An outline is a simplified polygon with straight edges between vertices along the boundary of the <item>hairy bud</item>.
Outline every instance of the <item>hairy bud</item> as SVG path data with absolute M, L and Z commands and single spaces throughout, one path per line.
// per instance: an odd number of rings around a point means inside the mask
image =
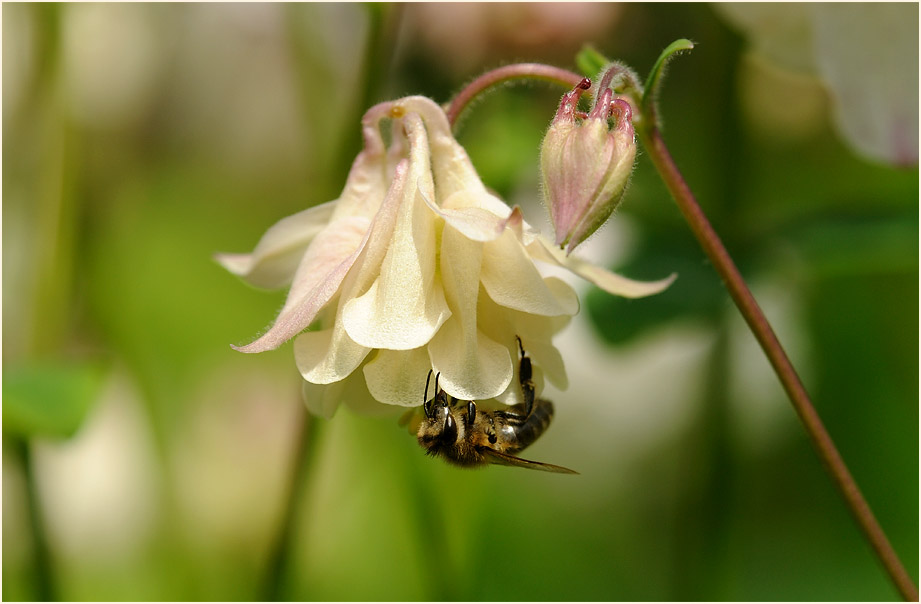
M 541 152 L 541 166 L 544 192 L 555 231 L 555 243 L 569 253 L 599 228 L 609 217 L 620 202 L 632 171 L 636 152 L 631 106 L 627 100 L 614 97 L 609 87 L 599 92 L 594 106 L 588 114 L 580 114 L 577 110 L 579 98 L 592 85 L 588 79 L 583 79 L 581 83 L 564 96 L 554 119 L 543 140 Z

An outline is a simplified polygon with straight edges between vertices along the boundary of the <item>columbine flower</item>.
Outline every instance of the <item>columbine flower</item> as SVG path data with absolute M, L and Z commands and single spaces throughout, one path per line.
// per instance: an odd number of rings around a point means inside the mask
M 330 417 L 340 402 L 369 411 L 377 402 L 403 406 L 421 406 L 425 380 L 430 368 L 441 373 L 439 384 L 449 394 L 464 400 L 498 399 L 509 404 L 516 402 L 517 334 L 534 362 L 538 382 L 541 370 L 557 387 L 566 388 L 564 361 L 550 340 L 580 308 L 575 292 L 564 281 L 539 274 L 535 259 L 565 267 L 612 293 L 632 297 L 650 295 L 666 288 L 673 278 L 651 283 L 632 281 L 566 255 L 548 244 L 523 221 L 519 208 L 511 209 L 486 189 L 461 146 L 454 140 L 444 111 L 426 97 L 410 97 L 373 106 L 363 118 L 364 149 L 355 160 L 341 198 L 281 220 L 267 231 L 251 254 L 218 256 L 224 266 L 258 287 L 292 286 L 276 322 L 253 343 L 235 348 L 245 353 L 272 350 L 293 337 L 296 363 L 305 381 L 305 398 L 310 411 Z M 391 122 L 391 147 L 385 148 L 380 126 L 388 117 Z
M 561 247 L 566 246 L 567 254 L 599 228 L 608 218 L 620 202 L 632 171 L 636 151 L 631 107 L 626 100 L 612 97 L 611 89 L 607 88 L 599 94 L 593 110 L 578 123 L 576 109 L 581 94 L 591 86 L 589 80 L 585 79 L 563 98 L 557 113 L 542 143 L 541 162 L 544 190 L 556 235 L 555 243 Z M 613 115 L 617 118 L 614 128 L 609 130 L 608 119 Z

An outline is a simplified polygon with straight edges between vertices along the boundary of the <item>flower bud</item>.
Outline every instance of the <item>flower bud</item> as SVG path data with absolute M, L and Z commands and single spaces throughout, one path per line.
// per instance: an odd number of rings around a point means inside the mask
M 599 93 L 594 106 L 587 116 L 576 111 L 580 96 L 591 86 L 589 79 L 584 79 L 579 85 L 564 96 L 557 113 L 543 140 L 541 152 L 541 166 L 544 192 L 555 231 L 555 243 L 569 253 L 603 224 L 620 202 L 632 171 L 636 149 L 630 104 L 624 99 L 614 97 L 609 87 Z M 614 126 L 609 128 L 609 120 L 613 116 Z

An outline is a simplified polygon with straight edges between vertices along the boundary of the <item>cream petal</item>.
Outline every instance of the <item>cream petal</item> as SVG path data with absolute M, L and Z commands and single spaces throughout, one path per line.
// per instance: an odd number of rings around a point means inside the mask
M 532 315 L 510 311 L 511 316 L 509 321 L 521 335 L 524 348 L 534 365 L 541 368 L 544 375 L 558 388 L 564 391 L 568 386 L 568 380 L 562 355 L 552 341 L 553 336 L 564 328 L 570 321 L 571 317 L 567 316 L 553 317 L 549 319 Z
M 495 397 L 504 391 L 512 380 L 514 371 L 512 361 L 507 347 L 493 340 L 473 327 L 473 334 L 464 333 L 471 329 L 452 317 L 443 326 L 428 346 L 434 370 L 441 373 L 439 385 L 451 395 L 463 400 L 482 400 Z
M 371 108 L 363 120 L 362 130 L 364 141 L 364 147 L 355 160 L 351 168 L 344 188 L 336 205 L 333 219 L 356 215 L 374 216 L 385 198 L 391 177 L 391 163 L 388 158 L 378 125 L 379 117 L 370 117 L 375 108 Z
M 361 414 L 379 416 L 394 415 L 394 408 L 375 401 L 367 389 L 363 376 L 359 373 L 355 372 L 344 380 L 330 384 L 313 384 L 306 381 L 302 382 L 302 397 L 309 412 L 331 420 L 341 403 L 351 410 Z
M 608 293 L 629 298 L 639 298 L 659 293 L 665 290 L 677 277 L 675 273 L 661 280 L 649 282 L 637 281 L 618 275 L 573 256 L 568 256 L 560 250 L 547 244 L 541 239 L 535 239 L 527 244 L 527 249 L 534 259 L 558 265 L 587 280 Z
M 343 321 L 349 336 L 355 341 L 366 347 L 396 350 L 407 350 L 419 347 L 427 343 L 450 314 L 440 282 L 435 277 L 435 219 L 423 200 L 423 194 L 432 194 L 431 170 L 424 127 L 417 115 L 409 114 L 404 119 L 410 143 L 410 172 L 386 254 L 380 266 L 379 276 L 365 293 L 348 301 L 343 309 Z
M 426 344 L 451 314 L 445 302 L 441 284 L 430 279 L 431 284 L 426 287 L 418 287 L 418 281 L 411 275 L 407 275 L 391 265 L 384 270 L 380 280 L 374 282 L 366 294 L 348 301 L 343 310 L 343 320 L 349 335 L 356 341 L 367 347 L 397 350 L 409 350 Z
M 356 159 L 351 170 L 345 187 L 337 203 L 332 218 L 336 219 L 348 216 L 361 215 L 370 218 L 377 212 L 387 194 L 389 177 L 386 158 L 383 154 L 379 156 L 369 156 L 366 152 L 362 152 Z
M 446 199 L 458 192 L 485 193 L 487 189 L 480 179 L 465 150 L 451 137 L 443 137 L 439 139 L 434 137 L 432 141 L 433 151 L 433 171 L 435 176 L 437 199 Z
M 304 278 L 290 291 L 284 308 L 268 331 L 252 343 L 235 349 L 242 352 L 253 353 L 274 349 L 309 326 L 319 313 L 336 293 L 352 267 L 359 259 L 368 257 L 364 249 L 373 243 L 376 250 L 380 248 L 381 234 L 390 230 L 406 184 L 409 164 L 404 161 L 397 165 L 393 182 L 384 202 L 353 252 L 336 264 L 334 256 L 325 254 L 327 246 L 314 246 L 319 269 L 315 274 L 310 268 L 313 257 L 304 259 L 301 265 L 309 265 L 298 269 L 298 280 L 302 274 Z M 349 228 L 330 230 L 329 237 L 333 243 L 328 248 L 340 251 L 346 247 L 345 240 L 354 235 L 362 219 L 358 215 L 335 222 Z M 364 275 L 368 270 L 357 271 Z M 327 273 L 322 270 L 332 267 Z
M 346 281 L 343 285 L 344 299 L 350 299 L 367 291 L 380 273 L 382 263 L 390 248 L 396 221 L 403 199 L 404 192 L 408 186 L 409 160 L 403 159 L 397 165 L 395 172 L 395 180 L 381 209 L 376 216 L 370 229 L 368 240 Z
M 241 277 L 246 278 L 254 265 L 253 254 L 225 253 L 214 253 L 213 257 L 220 265 L 233 274 Z M 274 285 L 278 283 L 277 287 L 281 287 L 285 285 L 293 274 L 299 260 L 299 256 L 297 260 L 292 262 L 293 266 L 275 272 L 263 281 Z M 260 285 L 250 282 L 250 284 L 269 289 L 276 289 L 276 287 L 271 287 Z M 304 250 L 300 248 L 299 253 L 302 254 Z
M 400 100 L 400 106 L 421 116 L 426 126 L 432 154 L 432 168 L 434 175 L 438 200 L 446 199 L 454 193 L 460 191 L 484 193 L 486 190 L 466 152 L 453 136 L 450 125 L 442 108 L 431 100 L 420 96 L 413 96 Z
M 523 222 L 523 218 L 520 208 L 516 206 L 510 210 L 503 203 L 501 208 L 497 213 L 493 208 L 493 204 L 485 201 L 497 199 L 486 193 L 477 194 L 461 191 L 452 195 L 446 200 L 441 208 L 426 196 L 422 197 L 430 209 L 447 223 L 470 239 L 481 242 L 494 240 L 500 236 L 509 225 Z
M 315 384 L 328 384 L 343 380 L 358 368 L 371 349 L 360 346 L 350 339 L 341 325 L 339 318 L 331 329 L 302 333 L 294 340 L 294 351 L 296 364 L 304 379 Z
M 476 308 L 479 291 L 484 244 L 466 237 L 462 232 L 449 225 L 443 229 L 440 262 L 441 275 L 445 290 L 446 299 L 453 313 L 460 322 L 476 327 Z
M 317 236 L 305 255 L 296 275 L 284 307 L 272 327 L 258 339 L 247 345 L 233 348 L 241 352 L 256 353 L 274 349 L 310 325 L 338 290 L 347 273 L 354 263 L 367 239 L 368 221 L 362 217 L 352 217 L 336 221 Z
M 551 337 L 558 327 L 569 321 L 568 316 L 552 317 L 543 317 L 515 311 L 496 305 L 484 291 L 480 298 L 479 310 L 483 332 L 495 341 L 509 344 L 506 348 L 506 354 L 511 361 L 511 376 L 506 388 L 493 398 L 502 404 L 513 405 L 524 401 L 519 378 L 520 358 L 516 336 L 521 337 L 525 349 L 532 362 L 532 377 L 538 397 L 543 390 L 545 367 L 557 374 L 553 384 L 567 384 L 561 356 L 552 344 Z M 532 324 L 521 321 L 522 317 L 535 320 L 538 329 L 532 329 Z
M 302 384 L 302 397 L 309 412 L 315 415 L 328 419 L 332 419 L 343 399 L 342 394 L 344 392 L 346 384 L 343 382 L 338 382 L 331 384 L 315 384 L 305 381 Z
M 390 416 L 396 418 L 405 411 L 405 408 L 381 403 L 374 398 L 368 388 L 363 372 L 357 371 L 345 380 L 347 384 L 346 389 L 342 395 L 342 401 L 351 411 L 364 415 L 379 417 Z
M 366 241 L 371 223 L 369 219 L 362 216 L 353 216 L 336 220 L 317 236 L 305 255 L 295 274 L 293 282 L 281 314 L 291 311 L 295 307 L 308 303 L 309 298 L 315 295 L 319 288 L 330 287 L 334 284 L 338 290 L 338 284 L 333 280 L 326 284 L 331 275 L 338 277 L 342 269 L 348 270 L 355 261 L 362 246 Z
M 492 194 L 484 190 L 470 189 L 466 189 L 455 192 L 444 198 L 441 204 L 442 209 L 477 208 L 484 210 L 499 218 L 504 219 L 508 218 L 515 208 L 520 214 L 520 208 L 517 206 L 510 208 L 504 201 Z
M 550 289 L 520 242 L 511 230 L 507 230 L 501 237 L 493 241 L 485 243 L 481 280 L 490 297 L 500 305 L 529 313 L 545 316 L 552 316 L 564 314 L 571 315 L 578 312 L 578 300 L 574 293 L 560 297 L 563 290 L 557 287 L 555 291 Z
M 441 271 L 447 302 L 453 314 L 435 336 L 429 346 L 433 366 L 441 375 L 442 386 L 449 394 L 465 400 L 474 400 L 494 397 L 505 389 L 511 378 L 511 362 L 507 348 L 492 340 L 478 330 L 477 302 L 480 294 L 480 273 L 484 244 L 467 238 L 464 234 L 450 226 L 445 226 L 442 236 Z
M 267 230 L 260 240 L 251 254 L 216 254 L 215 259 L 230 272 L 239 276 L 254 286 L 269 289 L 277 289 L 290 283 L 295 271 L 311 241 L 328 223 L 337 203 L 332 201 L 308 209 L 281 220 Z
M 481 295 L 478 304 L 478 314 L 482 331 L 494 340 L 507 345 L 509 353 L 514 360 L 515 376 L 513 381 L 517 384 L 518 352 L 516 336 L 521 338 L 523 345 L 535 368 L 541 368 L 551 382 L 560 389 L 564 389 L 569 385 L 562 356 L 552 342 L 552 338 L 568 324 L 571 318 L 567 315 L 552 317 L 544 317 L 516 311 L 500 306 L 487 295 Z
M 576 315 L 581 307 L 577 292 L 567 283 L 563 280 L 557 277 L 546 277 L 544 280 L 544 285 L 561 306 L 572 311 L 563 313 L 555 316 L 562 316 L 567 318 Z M 543 322 L 543 316 L 536 319 Z
M 407 407 L 422 405 L 427 376 L 432 366 L 426 346 L 414 349 L 401 351 L 387 350 L 378 350 L 376 356 L 364 366 L 363 372 L 367 388 L 373 398 L 382 403 Z

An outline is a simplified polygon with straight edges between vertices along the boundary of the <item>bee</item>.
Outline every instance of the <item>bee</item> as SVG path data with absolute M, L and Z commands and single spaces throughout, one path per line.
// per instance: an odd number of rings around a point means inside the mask
M 515 455 L 538 439 L 547 430 L 555 411 L 551 401 L 535 397 L 531 360 L 525 353 L 520 338 L 516 337 L 520 353 L 519 380 L 524 401 L 505 410 L 492 410 L 478 409 L 475 401 L 463 401 L 449 395 L 438 386 L 438 373 L 435 377 L 434 396 L 428 400 L 428 389 L 432 374 L 430 370 L 426 383 L 423 408 L 425 416 L 418 428 L 417 439 L 428 455 L 442 458 L 452 464 L 463 467 L 474 467 L 493 464 L 521 467 L 559 473 L 578 474 L 573 470 L 559 466 L 520 458 Z

